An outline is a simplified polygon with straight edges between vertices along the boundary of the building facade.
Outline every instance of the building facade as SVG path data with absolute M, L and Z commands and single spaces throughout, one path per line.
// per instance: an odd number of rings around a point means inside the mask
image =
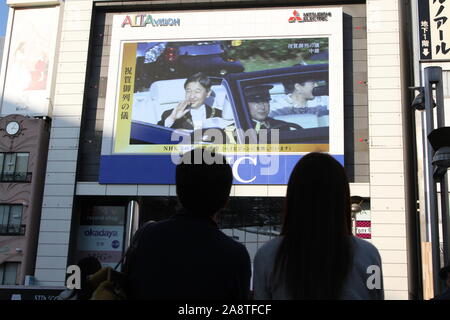
M 17 117 L 31 127 L 19 139 L 26 139 L 28 147 L 9 144 L 11 137 L 0 133 L 0 152 L 11 153 L 41 153 L 45 169 L 28 164 L 27 172 L 33 172 L 30 186 L 1 182 L 0 190 L 8 190 L 12 195 L 0 194 L 0 205 L 11 206 L 16 202 L 17 188 L 31 188 L 41 182 L 43 194 L 36 193 L 28 197 L 29 209 L 22 212 L 21 224 L 26 225 L 26 234 L 11 236 L 0 235 L 0 265 L 20 263 L 14 284 L 24 285 L 26 276 L 31 276 L 37 286 L 65 286 L 66 267 L 85 255 L 95 254 L 106 264 L 112 265 L 120 259 L 131 216 L 138 211 L 140 221 L 162 219 L 177 209 L 175 186 L 169 183 L 105 183 L 100 180 L 105 133 L 109 118 L 108 89 L 113 61 L 116 21 L 127 16 L 163 12 L 223 10 L 258 8 L 282 8 L 291 13 L 292 9 L 342 9 L 342 74 L 329 74 L 342 82 L 343 154 L 345 158 L 345 167 L 351 182 L 351 192 L 355 204 L 361 205 L 363 210 L 355 216 L 355 233 L 373 243 L 379 250 L 382 257 L 385 295 L 387 299 L 408 299 L 419 295 L 413 284 L 423 277 L 415 266 L 417 249 L 408 244 L 408 222 L 411 208 L 408 187 L 412 182 L 408 172 L 408 138 L 405 126 L 405 110 L 409 102 L 404 93 L 409 85 L 406 75 L 413 78 L 408 65 L 408 54 L 404 42 L 404 3 L 400 0 L 336 1 L 276 1 L 111 1 L 69 0 L 65 1 L 7 0 L 10 11 L 0 83 L 3 88 L 1 129 Z M 232 187 L 230 205 L 220 223 L 225 233 L 246 244 L 252 258 L 259 247 L 276 234 L 286 186 L 267 182 L 263 184 L 237 184 Z M 19 19 L 14 19 L 34 10 L 42 10 L 37 15 L 50 16 L 47 58 L 46 86 L 40 87 L 43 97 L 39 96 L 35 105 L 27 109 L 27 102 L 14 100 L 17 94 L 9 87 L 14 54 L 22 52 L 15 38 L 22 27 Z M 23 260 L 17 259 L 16 247 L 27 248 Z M 46 139 L 46 126 L 50 126 L 47 142 L 31 143 L 32 139 Z M 114 248 L 106 248 L 111 238 L 121 243 Z M 41 171 L 45 180 L 34 179 Z M 34 230 L 36 236 L 29 237 L 28 229 Z M 37 59 L 33 71 L 40 71 Z M 7 101 L 8 91 L 13 99 Z M 30 135 L 35 129 L 41 133 Z M 16 112 L 31 117 L 17 116 Z

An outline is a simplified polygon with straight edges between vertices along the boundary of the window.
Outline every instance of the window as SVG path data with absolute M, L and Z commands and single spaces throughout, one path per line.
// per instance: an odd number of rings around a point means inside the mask
M 21 225 L 22 209 L 22 205 L 8 205 L 0 204 L 0 235 L 25 235 L 25 225 Z
M 30 175 L 28 172 L 28 163 L 29 153 L 0 153 L 0 182 L 30 182 Z
M 17 272 L 19 264 L 20 263 L 10 262 L 6 262 L 0 265 L 0 285 L 16 285 L 17 283 L 16 279 L 17 277 Z

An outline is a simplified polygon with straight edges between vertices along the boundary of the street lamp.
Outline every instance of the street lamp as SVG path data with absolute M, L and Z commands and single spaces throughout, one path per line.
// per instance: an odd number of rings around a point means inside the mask
M 450 160 L 450 151 L 449 128 L 445 128 L 444 109 L 444 103 L 442 67 L 428 67 L 424 69 L 424 86 L 409 88 L 419 91 L 412 104 L 413 108 L 420 111 L 425 111 L 424 134 L 428 139 L 424 139 L 424 156 L 425 188 L 427 228 L 427 241 L 431 243 L 431 249 L 433 276 L 433 284 L 435 296 L 440 292 L 441 285 L 438 274 L 441 267 L 440 250 L 438 205 L 437 196 L 437 181 L 440 185 L 441 198 L 442 230 L 444 246 L 444 259 L 448 260 L 449 252 L 448 207 L 448 189 L 446 175 Z M 434 113 L 434 106 L 437 110 L 437 128 L 435 128 Z M 436 102 L 432 97 L 436 96 Z

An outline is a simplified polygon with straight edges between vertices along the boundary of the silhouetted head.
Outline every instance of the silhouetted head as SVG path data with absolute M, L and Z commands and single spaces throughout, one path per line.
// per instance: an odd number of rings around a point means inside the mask
M 350 192 L 348 180 L 345 170 L 341 164 L 328 154 L 320 153 L 310 153 L 302 158 L 297 164 L 291 174 L 288 184 L 286 200 L 285 224 L 284 231 L 288 233 L 290 229 L 298 230 L 303 229 L 307 232 L 314 230 L 318 232 L 323 231 L 325 227 L 331 228 L 335 231 L 343 235 L 347 235 L 351 234 L 351 209 Z
M 183 207 L 192 214 L 200 216 L 212 216 L 226 205 L 230 193 L 232 182 L 232 170 L 222 155 L 200 148 L 198 148 L 184 154 L 181 160 L 181 163 L 176 166 L 176 189 L 178 197 Z
M 78 300 L 88 300 L 91 296 L 94 289 L 89 286 L 87 280 L 89 276 L 94 274 L 102 268 L 100 261 L 96 258 L 91 256 L 90 257 L 86 257 L 79 260 L 77 264 L 80 269 L 81 275 L 81 289 L 77 290 L 78 294 Z
M 83 277 L 86 277 L 95 273 L 100 270 L 102 266 L 100 262 L 97 258 L 90 256 L 91 257 L 87 257 L 80 259 L 77 265 L 80 267 L 80 270 Z

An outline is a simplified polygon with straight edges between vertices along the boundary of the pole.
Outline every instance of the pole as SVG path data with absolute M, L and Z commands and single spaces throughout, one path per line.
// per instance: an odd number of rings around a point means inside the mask
M 441 205 L 442 227 L 443 242 L 444 264 L 449 263 L 449 232 L 448 228 L 449 216 L 448 218 L 449 212 L 448 185 L 447 174 L 443 174 L 439 179 L 440 185 Z M 439 80 L 436 84 L 436 89 L 437 119 L 437 128 L 445 127 L 445 118 L 444 99 L 443 84 L 442 73 L 442 69 L 439 75 Z
M 124 249 L 124 254 L 125 254 L 129 247 L 131 243 L 131 240 L 134 234 L 137 230 L 139 226 L 139 205 L 137 201 L 133 200 L 131 200 L 128 204 L 127 213 L 127 217 L 125 234 Z
M 426 196 L 429 204 L 430 239 L 432 248 L 433 287 L 434 295 L 437 295 L 440 291 L 440 282 L 439 278 L 440 264 L 440 251 L 439 230 L 438 221 L 437 198 L 437 188 L 433 176 L 434 169 L 432 164 L 433 154 L 434 154 L 433 149 L 428 139 L 426 139 L 425 148 L 426 146 L 426 156 L 424 160 L 426 169 L 426 177 L 428 188 Z M 424 71 L 425 110 L 426 119 L 425 124 L 426 135 L 427 137 L 434 128 L 433 105 L 433 84 L 437 83 L 442 77 L 442 69 L 439 67 L 427 67 Z

